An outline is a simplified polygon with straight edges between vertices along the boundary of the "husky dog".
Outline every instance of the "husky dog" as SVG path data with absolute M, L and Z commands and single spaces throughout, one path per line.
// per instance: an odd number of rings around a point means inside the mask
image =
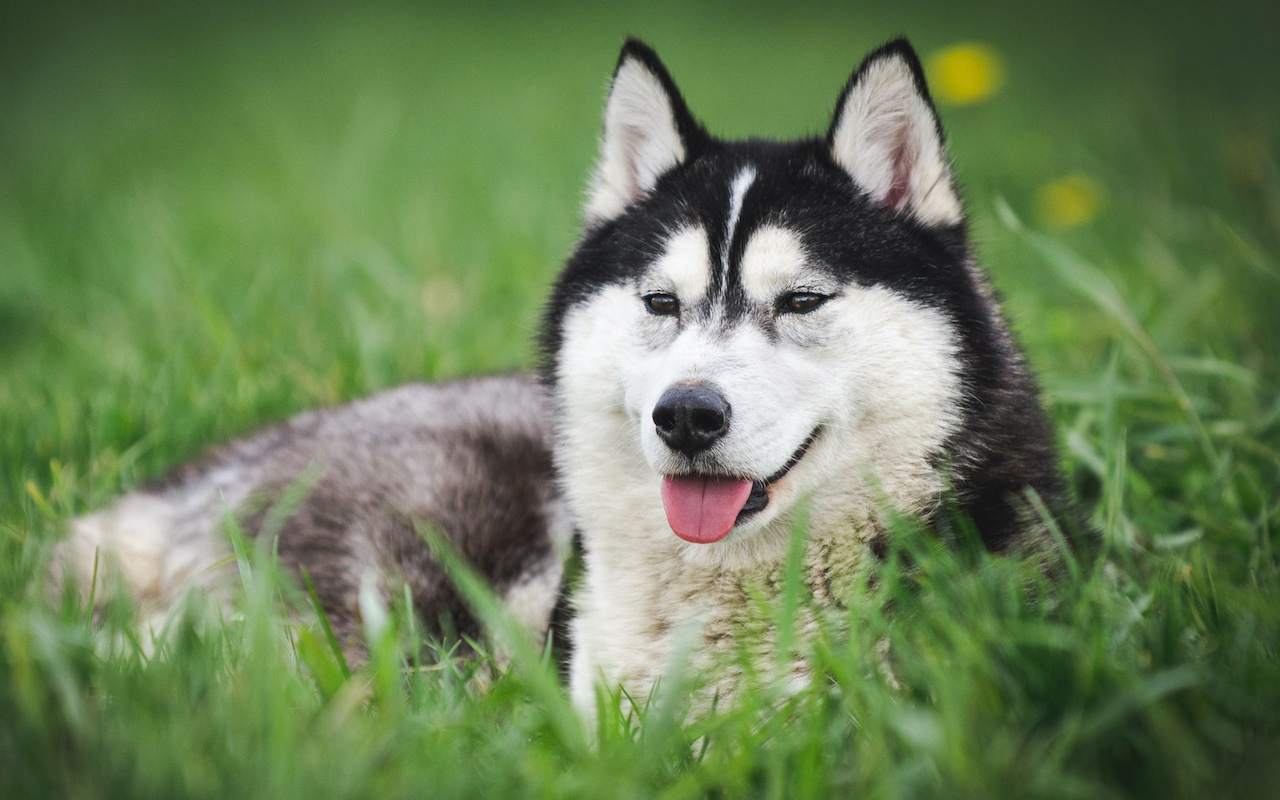
M 964 211 L 918 58 L 904 39 L 870 53 L 843 89 L 826 135 L 787 143 L 714 139 L 691 114 L 665 67 L 647 45 L 630 39 L 621 50 L 606 106 L 600 157 L 588 194 L 583 235 L 560 277 L 544 315 L 542 381 L 511 378 L 399 389 L 335 411 L 310 414 L 232 446 L 162 486 L 127 497 L 112 509 L 78 520 L 64 549 L 83 578 L 96 547 L 117 557 L 132 590 L 164 597 L 224 551 L 215 521 L 228 509 L 252 509 L 314 464 L 315 488 L 277 531 L 281 557 L 308 569 L 330 614 L 349 636 L 357 619 L 353 599 L 364 573 L 408 582 L 422 617 L 468 619 L 411 526 L 420 517 L 442 529 L 538 634 L 548 629 L 571 533 L 580 539 L 585 571 L 573 601 L 571 684 L 575 701 L 589 714 L 598 680 L 643 697 L 665 671 L 691 626 L 700 665 L 732 649 L 749 611 L 748 586 L 773 591 L 799 506 L 808 509 L 804 576 L 817 601 L 833 605 L 887 534 L 885 509 L 932 518 L 949 491 L 992 550 L 1034 545 L 1044 537 L 1031 494 L 1053 509 L 1066 507 L 1052 434 L 1027 367 L 968 244 Z M 239 512 L 250 531 L 263 527 L 263 514 Z
M 695 120 L 656 53 L 636 40 L 624 45 L 607 102 L 601 153 L 587 201 L 585 233 L 555 288 L 544 326 L 545 375 L 554 405 L 557 467 L 585 555 L 583 583 L 574 600 L 572 694 L 589 710 L 598 679 L 642 698 L 668 665 L 690 619 L 701 620 L 697 664 L 731 649 L 749 607 L 745 586 L 774 587 L 799 500 L 808 498 L 806 577 L 817 601 L 838 602 L 839 589 L 884 534 L 882 508 L 930 516 L 949 487 L 990 548 L 999 550 L 1036 535 L 1037 518 L 1024 496 L 1030 488 L 1053 508 L 1064 497 L 1053 438 L 1033 380 L 968 246 L 964 212 L 919 59 L 904 39 L 871 52 L 841 92 L 826 136 L 792 142 L 716 140 Z

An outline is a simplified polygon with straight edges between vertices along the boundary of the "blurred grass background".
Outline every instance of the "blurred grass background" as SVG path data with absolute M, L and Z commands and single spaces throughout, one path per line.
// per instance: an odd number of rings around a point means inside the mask
M 1042 796 L 1270 791 L 1278 721 L 1276 530 L 1280 515 L 1280 57 L 1280 7 L 1273 3 L 876 4 L 529 5 L 53 3 L 0 9 L 0 776 L 15 791 L 83 796 L 393 794 L 473 792 L 806 794 L 858 788 L 876 794 Z M 977 594 L 888 594 L 904 612 L 886 626 L 920 671 L 904 697 L 836 659 L 844 700 L 815 691 L 805 708 L 814 724 L 725 722 L 723 748 L 692 764 L 682 735 L 608 727 L 594 757 L 541 732 L 542 701 L 526 704 L 516 677 L 478 698 L 453 679 L 401 675 L 393 657 L 347 683 L 383 686 L 374 697 L 314 678 L 326 668 L 268 655 L 269 632 L 288 628 L 263 601 L 235 624 L 193 622 L 180 649 L 156 660 L 128 649 L 94 656 L 88 631 L 67 608 L 47 609 L 33 576 L 41 548 L 66 520 L 220 441 L 301 409 L 335 403 L 405 381 L 528 367 L 542 297 L 573 242 L 609 75 L 624 35 L 644 36 L 664 57 L 695 112 L 719 135 L 793 136 L 824 131 L 838 89 L 868 49 L 905 32 L 929 62 L 980 253 L 1046 386 L 1075 488 L 1112 547 L 1111 562 L 1059 591 L 1066 600 L 1021 610 L 999 602 L 1021 578 L 990 558 L 959 572 L 947 551 L 923 559 Z M 986 93 L 963 94 L 975 53 L 999 71 Z M 1073 673 L 1034 648 L 1077 655 Z

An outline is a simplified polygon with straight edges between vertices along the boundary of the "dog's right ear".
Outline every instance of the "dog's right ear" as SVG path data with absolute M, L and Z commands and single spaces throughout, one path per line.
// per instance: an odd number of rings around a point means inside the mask
M 585 212 L 586 226 L 592 227 L 617 217 L 633 202 L 652 190 L 661 176 L 687 159 L 691 149 L 705 135 L 691 114 L 665 67 L 651 48 L 639 40 L 629 38 L 622 49 L 614 74 L 604 116 L 604 130 L 597 167 L 589 188 Z
M 931 101 L 918 55 L 905 39 L 897 39 L 872 52 L 852 76 L 842 94 L 826 139 L 832 156 L 871 200 L 907 214 L 928 226 L 953 226 L 962 223 L 964 218 L 936 109 Z

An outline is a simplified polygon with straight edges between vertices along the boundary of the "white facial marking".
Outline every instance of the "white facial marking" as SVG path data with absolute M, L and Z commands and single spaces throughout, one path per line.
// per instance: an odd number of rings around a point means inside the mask
M 754 231 L 744 250 L 741 265 L 742 284 L 749 298 L 754 301 L 770 305 L 781 292 L 803 288 L 817 288 L 809 285 L 818 277 L 806 269 L 806 258 L 800 238 L 793 231 L 774 225 L 765 225 Z
M 664 291 L 674 293 L 681 303 L 688 305 L 700 301 L 705 295 L 710 279 L 711 267 L 706 229 L 700 226 L 680 230 L 668 240 L 665 251 L 655 263 L 650 276 L 642 281 L 642 291 Z
M 730 249 L 746 193 L 756 178 L 756 169 L 749 165 L 740 170 L 731 182 L 730 204 L 726 227 L 726 234 L 721 253 L 722 283 L 727 281 Z

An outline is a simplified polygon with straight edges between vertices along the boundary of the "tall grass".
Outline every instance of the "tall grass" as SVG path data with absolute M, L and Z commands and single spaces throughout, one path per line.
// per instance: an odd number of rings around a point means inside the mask
M 431 9 L 389 4 L 278 9 L 46 6 L 0 14 L 0 131 L 0 797 L 631 796 L 1270 796 L 1280 784 L 1280 607 L 1276 528 L 1280 527 L 1280 248 L 1280 66 L 1270 54 L 1275 9 L 1088 7 L 801 9 Z M 1006 88 L 985 105 L 943 109 L 981 254 L 1044 381 L 1074 489 L 1102 537 L 1098 552 L 1056 575 L 903 525 L 881 570 L 849 591 L 847 620 L 813 639 L 785 635 L 806 599 L 793 592 L 768 612 L 781 636 L 815 666 L 811 684 L 785 693 L 763 674 L 733 707 L 687 719 L 683 702 L 696 688 L 674 673 L 651 698 L 604 697 L 598 723 L 584 731 L 559 685 L 553 656 L 507 633 L 498 663 L 414 648 L 419 629 L 405 603 L 364 602 L 368 664 L 352 668 L 331 643 L 304 586 L 278 572 L 266 547 L 239 551 L 242 596 L 230 611 L 193 599 L 152 638 L 123 598 L 91 616 L 82 597 L 46 598 L 40 576 L 44 555 L 70 516 L 95 507 L 207 446 L 303 408 L 340 402 L 402 381 L 525 367 L 544 289 L 571 246 L 609 68 L 624 32 L 650 36 L 713 131 L 784 136 L 821 129 L 842 80 L 867 48 L 903 30 L 926 52 L 962 40 L 984 40 L 1005 59 Z M 1101 214 L 1071 231 L 1056 227 L 1035 202 L 1045 184 L 1083 174 L 1104 190 Z M 470 600 L 502 629 L 485 591 L 456 566 Z

